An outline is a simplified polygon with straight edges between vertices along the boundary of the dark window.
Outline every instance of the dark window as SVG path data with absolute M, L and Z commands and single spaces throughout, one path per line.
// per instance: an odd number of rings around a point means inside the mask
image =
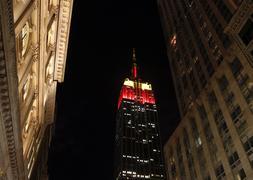
M 229 163 L 232 168 L 235 168 L 236 166 L 235 162 L 236 163 L 239 159 L 239 157 L 237 153 L 238 152 L 234 152 L 230 157 L 229 155 Z
M 252 154 L 253 152 L 253 151 L 249 151 L 253 148 L 253 136 L 249 138 L 244 144 L 244 148 L 248 155 Z
M 216 177 L 220 177 L 225 176 L 225 174 L 224 169 L 222 164 L 216 168 L 215 171 Z
M 219 86 L 221 91 L 223 91 L 227 88 L 228 84 L 228 82 L 227 78 L 223 75 L 218 81 Z
M 176 167 L 174 162 L 171 166 L 171 170 L 173 178 L 175 175 L 176 177 Z
M 253 39 L 253 23 L 249 18 L 246 23 L 242 29 L 241 30 L 239 34 L 240 37 L 246 46 L 250 43 L 249 42 Z
M 224 133 L 227 133 L 228 131 L 228 129 L 225 121 L 223 121 L 221 125 L 221 128 Z
M 235 121 L 237 117 L 241 114 L 241 109 L 239 105 L 235 107 L 231 113 L 231 117 L 233 121 Z
M 204 180 L 211 180 L 211 178 L 208 174 L 207 178 L 206 176 Z
M 238 74 L 242 69 L 243 68 L 241 63 L 238 58 L 236 58 L 231 62 L 233 63 L 230 63 L 231 70 L 234 76 L 237 76 Z
M 226 5 L 223 1 L 224 0 L 219 0 L 214 3 L 218 6 L 217 7 L 222 15 L 226 21 L 226 22 L 230 22 L 228 21 L 232 18 L 232 14 Z
M 235 4 L 239 6 L 242 2 L 242 0 L 234 0 L 234 2 L 237 3 Z
M 182 80 L 183 85 L 186 90 L 188 86 L 186 75 L 183 75 Z
M 243 169 L 242 168 L 239 172 L 239 175 L 241 179 L 242 180 L 247 177 L 246 176 L 246 175 Z

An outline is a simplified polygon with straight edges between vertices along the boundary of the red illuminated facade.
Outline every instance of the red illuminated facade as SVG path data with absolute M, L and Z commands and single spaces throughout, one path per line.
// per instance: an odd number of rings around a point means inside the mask
M 155 104 L 155 99 L 152 90 L 146 89 L 142 89 L 142 84 L 144 84 L 139 81 L 141 80 L 134 80 L 136 81 L 132 81 L 134 85 L 135 86 L 123 85 L 121 91 L 118 103 L 118 108 L 119 108 L 123 98 L 124 99 L 125 99 L 137 101 L 141 103 L 142 104 L 146 103 Z M 126 81 L 131 81 L 127 79 L 126 79 Z

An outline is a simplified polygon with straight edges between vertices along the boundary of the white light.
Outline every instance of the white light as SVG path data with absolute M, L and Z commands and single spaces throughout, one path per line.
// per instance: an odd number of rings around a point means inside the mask
M 152 90 L 151 84 L 146 83 L 142 83 L 141 86 L 142 90 Z
M 124 82 L 124 85 L 131 86 L 129 87 L 134 87 L 134 82 L 130 80 L 127 78 L 126 78 Z

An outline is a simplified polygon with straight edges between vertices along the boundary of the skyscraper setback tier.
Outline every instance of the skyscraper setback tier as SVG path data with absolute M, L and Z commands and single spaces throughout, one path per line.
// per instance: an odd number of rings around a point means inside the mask
M 118 105 L 118 109 L 116 127 L 116 138 L 115 161 L 115 173 L 114 175 L 116 180 L 135 179 L 154 179 L 161 180 L 165 179 L 165 174 L 159 134 L 158 119 L 156 106 L 151 84 L 141 82 L 141 80 L 137 78 L 137 67 L 134 62 L 133 69 L 132 79 L 125 79 L 120 95 Z

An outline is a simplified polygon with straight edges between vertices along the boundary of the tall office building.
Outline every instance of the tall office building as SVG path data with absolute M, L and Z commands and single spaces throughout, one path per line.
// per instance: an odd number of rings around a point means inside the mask
M 164 165 L 161 148 L 157 110 L 151 84 L 142 82 L 140 78 L 137 75 L 137 67 L 135 53 L 133 50 L 133 61 L 132 74 L 131 78 L 126 78 L 120 93 L 116 123 L 116 132 L 115 165 L 115 173 L 114 175 L 116 180 L 135 179 L 146 179 L 161 180 L 166 179 L 165 176 Z
M 211 179 L 227 179 L 232 180 L 253 179 L 253 75 L 253 0 L 248 0 L 158 0 L 158 5 L 167 46 L 167 50 L 181 117 L 181 122 L 164 147 L 166 161 L 167 179 L 191 179 L 193 180 L 200 179 L 208 180 Z
M 64 75 L 65 63 L 67 54 L 68 40 L 72 10 L 73 0 L 1 0 L 0 3 L 0 180 L 15 180 L 38 179 L 43 180 L 47 179 L 47 156 L 54 119 L 55 99 L 57 83 L 64 81 Z

